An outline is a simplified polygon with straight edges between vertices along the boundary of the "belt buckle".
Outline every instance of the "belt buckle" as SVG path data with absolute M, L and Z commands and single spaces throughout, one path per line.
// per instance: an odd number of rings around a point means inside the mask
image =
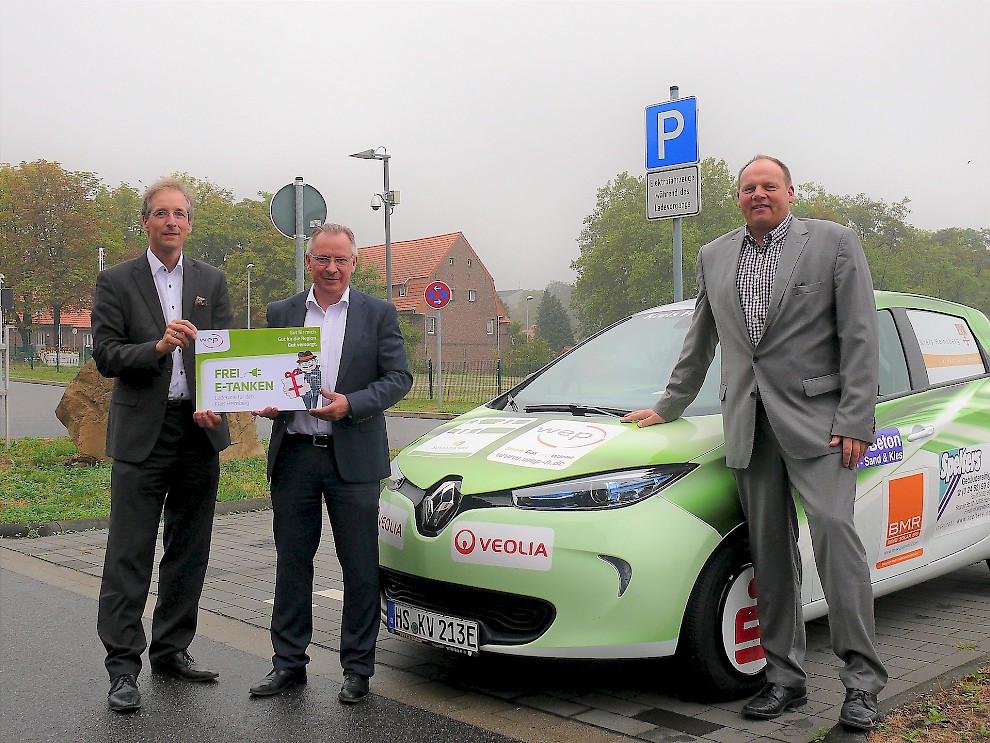
M 312 437 L 312 442 L 313 446 L 323 448 L 329 448 L 331 436 L 324 434 L 314 434 Z

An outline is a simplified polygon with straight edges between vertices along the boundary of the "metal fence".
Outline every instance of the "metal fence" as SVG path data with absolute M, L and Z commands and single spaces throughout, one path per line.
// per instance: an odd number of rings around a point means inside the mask
M 516 385 L 535 370 L 532 364 L 522 365 L 509 365 L 497 360 L 473 362 L 458 362 L 444 363 L 442 371 L 443 399 L 447 401 L 459 400 L 476 401 L 488 401 Z M 413 372 L 414 382 L 408 397 L 431 399 L 436 399 L 438 390 L 438 371 L 432 359 L 423 364 L 414 365 Z

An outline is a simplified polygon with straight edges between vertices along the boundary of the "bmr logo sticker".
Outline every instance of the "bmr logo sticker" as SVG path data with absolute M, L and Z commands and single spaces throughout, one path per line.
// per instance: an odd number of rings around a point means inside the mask
M 552 567 L 554 533 L 553 529 L 538 527 L 516 526 L 477 522 L 461 522 L 452 536 L 451 557 L 456 562 L 470 563 L 545 571 Z
M 926 487 L 924 469 L 886 480 L 886 521 L 876 565 L 877 569 L 886 568 L 923 556 L 922 536 L 925 520 L 924 498 Z

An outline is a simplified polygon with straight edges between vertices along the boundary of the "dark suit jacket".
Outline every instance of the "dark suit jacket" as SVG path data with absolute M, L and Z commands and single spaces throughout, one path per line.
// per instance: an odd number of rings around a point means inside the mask
M 699 253 L 697 273 L 699 294 L 690 330 L 663 397 L 653 409 L 667 421 L 679 417 L 701 388 L 716 345 L 721 342 L 721 397 L 726 446 L 726 464 L 733 468 L 747 467 L 752 453 L 757 391 L 783 450 L 799 460 L 824 455 L 836 450 L 828 444 L 833 435 L 873 441 L 879 367 L 877 318 L 871 274 L 860 241 L 853 230 L 829 221 L 795 218 L 784 241 L 770 298 L 764 334 L 755 348 L 749 338 L 736 284 L 744 227 L 727 234 L 702 247 Z
M 339 370 L 335 392 L 345 395 L 351 408 L 350 417 L 332 423 L 334 446 L 340 477 L 347 482 L 360 483 L 375 482 L 387 476 L 390 470 L 384 411 L 401 399 L 411 388 L 412 380 L 395 305 L 351 288 Z M 301 327 L 305 324 L 307 291 L 268 305 L 268 327 Z M 281 413 L 274 422 L 268 454 L 268 476 L 270 480 L 290 413 Z
M 109 414 L 106 449 L 108 457 L 138 464 L 147 458 L 156 443 L 164 420 L 172 369 L 172 354 L 158 358 L 154 345 L 164 336 L 166 324 L 146 254 L 103 271 L 98 275 L 92 308 L 95 363 L 103 376 L 115 379 Z M 199 330 L 229 328 L 232 320 L 231 306 L 224 273 L 208 264 L 183 256 L 182 318 L 188 320 Z M 222 423 L 205 431 L 217 452 L 229 446 L 231 440 L 225 418 Z M 195 401 L 195 360 L 193 343 L 181 353 L 191 394 Z M 197 296 L 206 301 L 197 305 Z

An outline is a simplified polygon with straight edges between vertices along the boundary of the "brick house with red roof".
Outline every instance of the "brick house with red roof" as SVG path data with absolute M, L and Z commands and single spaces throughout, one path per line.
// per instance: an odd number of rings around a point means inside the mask
M 409 350 L 411 357 L 436 359 L 436 324 L 437 310 L 428 306 L 425 297 L 426 287 L 434 281 L 442 281 L 451 287 L 451 300 L 442 311 L 441 326 L 444 369 L 458 362 L 494 361 L 500 349 L 503 356 L 508 352 L 508 321 L 505 310 L 497 295 L 494 280 L 461 231 L 442 235 L 392 243 L 392 297 L 400 316 L 409 319 L 423 334 L 423 348 Z M 386 274 L 384 244 L 360 248 L 361 260 L 373 264 L 383 280 Z

